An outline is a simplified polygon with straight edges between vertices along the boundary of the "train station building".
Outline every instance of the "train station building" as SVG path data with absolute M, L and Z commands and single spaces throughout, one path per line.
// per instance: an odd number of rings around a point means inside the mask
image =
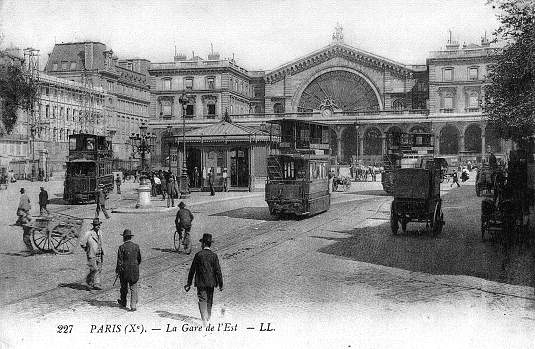
M 221 59 L 217 53 L 211 53 L 206 60 L 196 56 L 190 58 L 177 54 L 171 63 L 151 63 L 148 69 L 151 79 L 151 93 L 150 126 L 161 141 L 168 133 L 179 134 L 218 123 L 227 112 L 235 124 L 263 130 L 269 121 L 284 118 L 297 118 L 329 124 L 331 131 L 331 148 L 337 162 L 347 164 L 357 161 L 367 163 L 381 161 L 386 151 L 386 135 L 390 132 L 431 132 L 435 137 L 435 154 L 451 159 L 480 161 L 491 151 L 500 156 L 504 155 L 505 144 L 487 127 L 482 114 L 483 94 L 488 65 L 493 63 L 501 49 L 492 47 L 484 36 L 479 44 L 462 45 L 450 39 L 443 50 L 430 53 L 425 63 L 420 65 L 408 65 L 347 45 L 344 41 L 342 28 L 337 26 L 329 45 L 268 71 L 248 71 L 237 65 L 233 59 Z M 163 141 L 153 155 L 156 162 L 165 163 Z M 184 92 L 188 97 L 188 102 L 179 102 Z

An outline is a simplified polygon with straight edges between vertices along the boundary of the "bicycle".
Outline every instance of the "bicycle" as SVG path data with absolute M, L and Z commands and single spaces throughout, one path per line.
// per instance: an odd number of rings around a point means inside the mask
M 174 237 L 174 247 L 177 252 L 179 252 L 181 244 L 183 246 L 183 250 L 186 254 L 190 254 L 192 249 L 191 242 L 190 229 L 192 228 L 183 228 L 184 230 L 184 235 L 182 239 L 180 237 L 180 232 L 179 230 L 175 230 Z

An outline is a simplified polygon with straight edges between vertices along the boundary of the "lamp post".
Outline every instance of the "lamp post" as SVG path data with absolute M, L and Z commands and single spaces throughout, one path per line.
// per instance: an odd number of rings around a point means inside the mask
M 156 136 L 152 134 L 147 134 L 147 126 L 143 123 L 141 124 L 139 134 L 133 134 L 129 137 L 131 145 L 133 149 L 133 153 L 137 152 L 140 153 L 141 159 L 141 168 L 142 174 L 146 169 L 145 159 L 146 157 L 146 153 L 150 153 L 151 149 L 154 145 L 154 143 Z M 145 207 L 151 205 L 150 198 L 151 187 L 144 175 L 140 175 L 140 185 L 137 189 L 138 193 L 138 201 L 135 208 Z
M 183 146 L 183 157 L 182 170 L 180 182 L 180 198 L 183 199 L 188 198 L 190 194 L 189 184 L 189 180 L 187 172 L 186 150 L 185 135 L 185 123 L 186 105 L 189 104 L 189 98 L 184 92 L 179 98 L 179 102 L 182 107 L 182 116 L 183 122 L 182 126 L 183 130 L 182 140 Z
M 147 170 L 146 161 L 146 154 L 151 152 L 151 150 L 153 147 L 156 136 L 152 134 L 147 134 L 148 127 L 144 123 L 139 127 L 140 131 L 139 135 L 134 133 L 129 137 L 130 141 L 130 145 L 132 146 L 134 154 L 136 152 L 140 153 L 141 161 L 141 170 L 142 172 Z
M 168 159 L 169 173 L 173 172 L 172 171 L 171 160 L 171 153 L 172 135 L 172 127 L 173 126 L 169 125 L 166 127 L 167 131 L 167 135 L 170 140 L 168 142 Z

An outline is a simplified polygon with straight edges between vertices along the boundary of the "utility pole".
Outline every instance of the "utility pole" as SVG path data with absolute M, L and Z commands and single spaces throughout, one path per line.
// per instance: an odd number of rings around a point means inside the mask
M 35 158 L 35 136 L 37 129 L 41 124 L 41 118 L 40 114 L 38 121 L 35 114 L 35 104 L 40 93 L 39 86 L 39 50 L 31 48 L 26 48 L 24 51 L 24 61 L 27 81 L 29 86 L 35 91 L 30 100 L 30 109 L 27 122 L 28 128 L 28 143 L 32 158 L 31 169 L 31 181 L 35 181 L 36 177 Z

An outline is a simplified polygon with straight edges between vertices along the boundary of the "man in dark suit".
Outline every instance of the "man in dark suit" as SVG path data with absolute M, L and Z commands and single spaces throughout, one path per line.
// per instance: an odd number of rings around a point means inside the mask
M 139 265 L 141 262 L 141 256 L 139 246 L 135 243 L 131 241 L 133 235 L 129 229 L 125 229 L 122 234 L 124 243 L 119 247 L 117 256 L 116 273 L 119 277 L 121 286 L 120 291 L 120 297 L 117 301 L 122 307 L 126 307 L 127 301 L 128 288 L 130 288 L 131 296 L 131 300 L 130 305 L 131 311 L 136 311 L 136 308 L 138 300 L 138 291 L 139 269 Z
M 49 213 L 47 209 L 48 199 L 48 194 L 44 187 L 40 187 L 39 199 L 40 213 L 41 216 L 48 215 Z
M 211 251 L 212 238 L 211 234 L 205 233 L 200 241 L 202 245 L 201 251 L 197 252 L 194 258 L 189 272 L 187 284 L 183 287 L 187 293 L 190 290 L 193 278 L 195 275 L 195 286 L 197 290 L 199 308 L 202 320 L 205 325 L 210 320 L 213 301 L 213 293 L 215 287 L 219 287 L 220 291 L 223 291 L 223 280 L 219 261 L 217 255 Z
M 208 178 L 209 181 L 210 195 L 213 196 L 215 195 L 215 191 L 214 187 L 215 181 L 215 175 L 213 167 L 210 171 Z

